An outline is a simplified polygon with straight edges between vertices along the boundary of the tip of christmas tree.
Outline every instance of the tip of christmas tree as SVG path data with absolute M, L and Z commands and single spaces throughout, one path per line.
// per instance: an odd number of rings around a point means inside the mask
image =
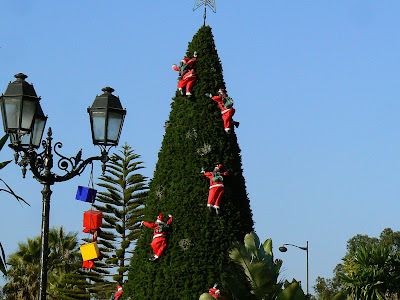
M 211 26 L 207 25 L 204 25 L 200 27 L 196 34 L 197 34 L 201 32 L 207 32 L 211 33 L 212 29 Z

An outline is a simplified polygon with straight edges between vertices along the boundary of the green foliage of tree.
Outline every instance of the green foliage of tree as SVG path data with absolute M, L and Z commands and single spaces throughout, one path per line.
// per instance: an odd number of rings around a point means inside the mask
M 378 244 L 371 247 L 363 246 L 357 248 L 355 255 L 349 259 L 348 263 L 351 267 L 349 272 L 340 275 L 341 279 L 345 282 L 347 291 L 352 299 L 386 299 L 387 295 L 392 300 L 400 291 L 400 252 L 393 252 L 391 246 Z
M 89 299 L 89 294 L 86 289 L 76 294 L 73 293 L 74 290 L 78 291 L 78 287 L 86 278 L 70 282 L 70 289 L 67 293 L 62 289 L 66 287 L 66 278 L 71 277 L 79 267 L 79 259 L 77 233 L 66 233 L 63 227 L 52 227 L 49 232 L 49 247 L 48 270 L 48 299 L 68 299 L 67 294 L 71 295 L 77 299 Z M 3 291 L 6 295 L 6 299 L 36 299 L 38 292 L 38 282 L 40 262 L 40 236 L 32 238 L 28 238 L 26 243 L 22 242 L 18 244 L 18 250 L 9 256 L 7 263 L 10 267 L 7 278 L 8 281 L 3 288 Z M 85 294 L 85 297 L 78 298 L 80 294 Z
M 193 52 L 197 51 L 198 56 L 194 67 L 198 78 L 194 86 L 191 98 L 183 96 L 177 90 L 172 103 L 169 118 L 165 125 L 165 133 L 146 203 L 144 220 L 154 222 L 160 212 L 173 215 L 166 251 L 155 263 L 148 260 L 152 252 L 150 245 L 154 232 L 144 227 L 138 240 L 124 293 L 134 299 L 197 299 L 201 293 L 208 290 L 213 284 L 222 282 L 222 273 L 229 261 L 228 252 L 236 242 L 243 240 L 245 234 L 253 230 L 253 220 L 244 180 L 240 152 L 235 132 L 229 135 L 225 133 L 220 110 L 215 102 L 204 94 L 209 93 L 216 94 L 219 88 L 225 88 L 220 60 L 215 45 L 210 26 L 202 26 L 187 47 L 186 57 L 193 57 Z M 230 169 L 230 174 L 224 178 L 225 194 L 222 206 L 222 216 L 209 213 L 206 206 L 209 189 L 209 180 L 200 173 L 202 167 L 211 171 L 219 162 Z
M 79 270 L 81 264 L 79 261 L 73 264 L 75 272 L 63 273 L 65 272 L 54 272 L 51 274 L 51 278 L 49 282 L 49 286 L 47 292 L 48 295 L 47 298 L 56 300 L 57 299 L 63 300 L 78 299 L 83 299 L 87 300 L 91 299 L 91 295 L 95 293 L 91 290 L 93 290 L 93 286 L 88 280 L 85 273 Z
M 318 296 L 318 299 L 323 300 L 329 300 L 338 293 L 340 292 L 340 287 L 343 285 L 339 277 L 334 277 L 331 279 L 327 279 L 318 276 L 316 280 L 316 284 L 313 287 Z
M 298 300 L 307 299 L 298 282 L 294 279 L 290 284 L 287 280 L 283 283 L 278 280 L 279 275 L 282 264 L 282 260 L 279 259 L 273 260 L 272 239 L 267 239 L 262 245 L 256 233 L 252 232 L 245 235 L 244 243 L 238 243 L 235 248 L 231 250 L 229 255 L 234 265 L 231 264 L 227 270 L 224 281 L 228 289 L 232 294 L 234 299 L 241 300 L 271 300 L 275 299 L 282 300 L 286 300 L 293 299 Z
M 353 296 L 362 294 L 366 297 L 379 297 L 384 289 L 389 294 L 394 294 L 399 292 L 393 286 L 392 280 L 395 280 L 394 285 L 399 284 L 396 280 L 396 275 L 398 271 L 397 262 L 400 251 L 400 231 L 395 232 L 390 228 L 385 228 L 378 238 L 362 234 L 358 234 L 347 241 L 347 251 L 340 264 L 335 267 L 333 279 L 327 279 L 320 277 L 317 278 L 317 284 L 313 287 L 316 293 L 318 299 L 334 300 L 345 299 L 350 292 Z M 354 299 L 368 299 L 362 297 Z M 386 279 L 385 274 L 388 276 Z
M 32 299 L 37 296 L 38 288 L 37 282 L 39 274 L 39 265 L 40 237 L 36 237 L 32 239 L 28 238 L 26 243 L 19 243 L 17 251 L 9 256 L 7 264 L 11 266 L 7 277 L 9 280 L 3 288 L 3 291 L 6 295 L 6 299 Z
M 112 276 L 113 282 L 108 282 L 101 286 L 101 291 L 108 290 L 108 295 L 115 291 L 117 282 L 123 283 L 126 277 L 131 255 L 129 248 L 132 247 L 140 232 L 140 222 L 143 218 L 144 201 L 147 196 L 148 190 L 146 182 L 146 177 L 137 172 L 143 168 L 143 161 L 139 161 L 140 155 L 135 154 L 129 145 L 125 144 L 118 152 L 113 154 L 107 166 L 105 174 L 100 177 L 98 185 L 105 190 L 98 192 L 96 200 L 98 204 L 93 205 L 96 209 L 103 212 L 103 222 L 102 231 L 98 239 L 99 248 L 105 256 L 105 262 L 95 261 L 96 268 L 92 271 L 100 276 Z

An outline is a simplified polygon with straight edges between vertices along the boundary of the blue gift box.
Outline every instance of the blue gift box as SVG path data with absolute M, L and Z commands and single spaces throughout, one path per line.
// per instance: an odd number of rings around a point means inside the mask
M 97 191 L 97 190 L 91 188 L 80 186 L 78 186 L 77 194 L 76 195 L 76 199 L 85 202 L 94 203 Z

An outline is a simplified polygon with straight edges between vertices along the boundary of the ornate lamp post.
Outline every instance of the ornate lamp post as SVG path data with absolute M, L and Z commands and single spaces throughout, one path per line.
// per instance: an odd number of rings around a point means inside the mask
M 15 152 L 15 162 L 22 166 L 23 178 L 26 173 L 26 169 L 28 165 L 36 180 L 43 184 L 42 194 L 43 198 L 41 237 L 39 291 L 38 300 L 46 299 L 47 275 L 48 244 L 50 197 L 52 193 L 50 186 L 57 182 L 66 181 L 82 173 L 87 165 L 97 160 L 102 161 L 102 168 L 104 173 L 106 163 L 109 159 L 108 154 L 110 147 L 117 146 L 122 128 L 126 110 L 122 108 L 119 98 L 111 94 L 114 90 L 109 87 L 103 89 L 103 94 L 96 97 L 92 106 L 88 108 L 94 145 L 98 145 L 101 150 L 101 155 L 82 160 L 82 150 L 79 151 L 75 157 L 67 157 L 60 154 L 57 149 L 62 148 L 62 143 L 58 142 L 52 145 L 52 132 L 50 127 L 45 140 L 41 141 L 47 117 L 43 113 L 39 103 L 40 98 L 36 94 L 33 86 L 25 81 L 26 75 L 20 73 L 14 76 L 18 79 L 9 83 L 6 92 L 0 98 L 4 129 L 12 137 L 10 146 Z M 53 152 L 58 156 L 57 167 L 65 173 L 59 176 L 51 171 L 54 163 Z M 41 153 L 36 152 L 41 143 L 44 149 Z
M 287 250 L 288 249 L 284 246 L 288 245 L 296 247 L 302 250 L 305 250 L 307 254 L 306 253 L 307 257 L 307 295 L 309 295 L 309 254 L 308 249 L 309 251 L 308 240 L 307 242 L 307 246 L 305 247 L 301 247 L 296 245 L 290 244 L 284 244 L 278 249 L 282 252 L 286 252 Z

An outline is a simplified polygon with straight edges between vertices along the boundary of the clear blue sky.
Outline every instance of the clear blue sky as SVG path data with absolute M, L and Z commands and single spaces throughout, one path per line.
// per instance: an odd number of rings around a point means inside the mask
M 399 187 L 399 113 L 400 25 L 398 1 L 264 1 L 217 1 L 217 14 L 209 13 L 206 23 L 212 27 L 228 91 L 235 100 L 236 118 L 241 123 L 237 133 L 242 152 L 244 173 L 255 221 L 255 228 L 261 239 L 272 237 L 276 256 L 284 260 L 283 278 L 301 280 L 306 286 L 306 256 L 304 251 L 292 247 L 284 254 L 277 249 L 283 242 L 305 246 L 307 239 L 310 244 L 310 290 L 317 276 L 331 277 L 333 269 L 346 252 L 346 240 L 359 233 L 377 236 L 386 226 L 399 231 L 400 192 Z M 202 24 L 202 9 L 192 13 L 193 1 L 21 1 L 0 1 L 0 92 L 4 92 L 15 73 L 24 72 L 42 99 L 42 108 L 49 117 L 48 125 L 52 126 L 55 140 L 64 142 L 63 154 L 73 156 L 82 148 L 84 157 L 99 154 L 98 150 L 92 145 L 86 109 L 105 86 L 112 86 L 128 111 L 120 142 L 127 142 L 141 155 L 146 167 L 143 174 L 152 177 L 176 85 L 176 75 L 170 67 L 181 60 L 189 42 Z M 0 202 L 1 220 L 0 240 L 8 254 L 16 249 L 17 243 L 40 233 L 41 211 L 41 187 L 29 173 L 23 181 L 19 168 L 13 163 L 0 174 L 32 207 L 22 206 L 4 194 Z M 63 225 L 68 231 L 82 231 L 82 213 L 89 208 L 85 203 L 74 200 L 77 186 L 87 184 L 90 176 L 87 170 L 81 177 L 53 186 L 50 225 Z M 0 160 L 11 159 L 13 152 L 8 149 L 1 152 Z M 100 175 L 100 164 L 95 165 L 95 176 Z

